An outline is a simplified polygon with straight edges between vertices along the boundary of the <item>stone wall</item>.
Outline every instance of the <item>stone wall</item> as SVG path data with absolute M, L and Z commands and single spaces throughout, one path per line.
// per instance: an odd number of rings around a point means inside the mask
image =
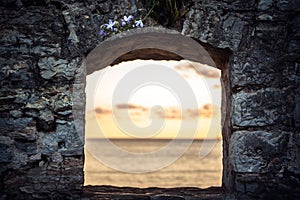
M 43 0 L 2 0 L 0 6 L 0 67 L 0 131 L 0 192 L 3 198 L 12 199 L 76 197 L 81 191 L 83 183 L 84 141 L 84 92 L 85 70 L 82 62 L 86 55 L 104 39 L 98 36 L 99 26 L 108 20 L 129 14 L 144 16 L 146 11 L 141 2 L 125 0 L 69 0 L 65 1 Z M 298 0 L 251 0 L 247 1 L 237 0 L 193 0 L 189 5 L 187 14 L 181 21 L 168 27 L 176 30 L 187 36 L 192 37 L 204 45 L 213 57 L 219 58 L 219 66 L 222 70 L 222 79 L 225 89 L 223 97 L 223 119 L 226 123 L 223 128 L 224 149 L 223 154 L 223 187 L 225 192 L 234 194 L 238 199 L 255 198 L 275 198 L 295 197 L 300 194 L 300 75 L 299 58 L 300 22 Z M 217 53 L 224 49 L 232 54 L 228 61 Z M 145 26 L 158 26 L 157 22 L 148 18 Z M 75 112 L 77 122 L 73 121 Z M 79 91 L 74 95 L 74 90 Z
M 230 191 L 238 192 L 238 197 L 242 199 L 251 196 L 255 198 L 261 197 L 265 198 L 274 195 L 277 199 L 285 195 L 294 197 L 299 191 L 299 161 L 300 157 L 299 150 L 299 111 L 299 30 L 299 8 L 296 1 L 283 1 L 262 0 L 256 1 L 209 1 L 196 2 L 191 9 L 183 26 L 183 32 L 215 47 L 224 48 L 229 48 L 233 53 L 228 71 L 230 84 L 228 89 L 231 103 L 226 102 L 230 108 L 230 114 L 228 113 L 231 125 L 223 127 L 223 138 L 225 142 L 224 151 L 224 161 L 223 186 Z M 223 70 L 223 79 L 226 74 Z

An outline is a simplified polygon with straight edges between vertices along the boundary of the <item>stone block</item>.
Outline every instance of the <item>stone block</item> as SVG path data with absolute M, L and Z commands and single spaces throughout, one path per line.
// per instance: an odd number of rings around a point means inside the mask
M 12 169 L 17 170 L 18 170 L 22 167 L 26 166 L 28 163 L 28 156 L 27 152 L 23 151 L 16 150 L 12 153 L 14 153 L 14 156 L 12 162 L 10 163 L 12 168 Z
M 278 0 L 277 4 L 277 8 L 278 6 L 279 10 L 284 11 L 289 11 L 298 10 L 299 12 L 299 5 L 300 1 L 298 0 Z
M 286 153 L 289 140 L 291 133 L 287 132 L 276 131 L 272 132 L 260 131 L 238 131 L 234 132 L 230 140 L 229 149 L 230 161 L 232 165 L 235 172 L 242 173 L 259 173 L 274 172 L 272 173 L 280 172 L 284 167 L 284 157 Z
M 44 57 L 39 60 L 38 65 L 40 70 L 41 70 L 40 74 L 42 78 L 49 80 L 50 79 L 60 78 L 64 78 L 67 80 L 71 80 L 75 79 L 76 71 L 80 65 L 79 60 L 78 58 L 72 60 L 58 59 L 54 57 Z
M 0 58 L 0 67 L 1 65 L 0 80 L 1 84 L 10 88 L 34 88 L 36 85 L 36 83 L 33 70 L 32 69 L 33 62 L 31 60 L 27 59 L 10 58 L 8 59 L 4 58 Z
M 258 9 L 262 11 L 269 9 L 272 5 L 273 4 L 273 0 L 260 0 L 258 4 Z
M 50 100 L 42 96 L 42 94 L 38 93 L 34 93 L 30 91 L 27 92 L 33 93 L 32 95 L 28 96 L 25 94 L 19 97 L 18 100 L 21 104 L 21 102 L 26 103 L 25 108 L 30 109 L 40 110 L 44 109 L 50 104 Z
M 0 127 L 6 129 L 6 130 L 19 131 L 25 129 L 27 127 L 34 126 L 35 124 L 35 120 L 34 122 L 33 118 L 21 118 L 17 119 L 9 118 L 0 118 Z
M 0 136 L 0 163 L 10 163 L 12 160 L 14 156 L 13 149 L 12 150 L 13 141 L 8 137 L 4 136 Z
M 49 133 L 40 132 L 39 134 L 41 145 L 41 153 L 44 155 L 50 155 L 54 153 L 58 150 L 58 144 L 55 132 L 47 132 Z
M 1 132 L 3 136 L 8 136 L 16 140 L 27 141 L 31 142 L 36 140 L 37 131 L 35 125 L 35 120 L 32 119 L 34 118 L 21 118 L 17 119 L 9 118 L 0 118 L 0 126 Z
M 223 33 L 225 37 L 224 40 L 229 41 L 231 41 L 229 47 L 234 50 L 238 49 L 239 46 L 241 42 L 242 36 L 240 33 L 242 32 L 244 27 L 246 24 L 247 23 L 240 18 L 241 17 L 235 17 L 237 16 L 229 15 L 223 22 L 222 28 L 224 31 L 224 33 Z M 222 40 L 221 44 L 223 44 L 223 45 L 227 42 L 223 42 Z M 220 46 L 222 49 L 222 45 Z M 225 45 L 224 47 L 226 48 Z
M 86 97 L 85 92 L 85 84 L 83 83 L 81 84 L 73 84 L 72 91 L 73 108 L 74 109 L 83 109 L 81 110 L 85 109 L 85 101 Z
M 51 158 L 52 162 L 61 163 L 62 163 L 63 159 L 62 155 L 60 153 L 56 152 L 57 153 L 52 154 Z
M 74 122 L 71 123 L 71 122 L 65 125 L 58 125 L 57 128 L 56 132 L 58 137 L 58 139 L 60 142 L 64 142 L 64 146 L 60 149 L 59 148 L 59 152 L 61 152 L 61 154 L 66 156 L 70 156 L 74 155 L 75 156 L 79 155 L 83 155 L 83 147 L 84 143 L 83 136 L 83 132 L 78 132 L 75 126 Z
M 242 0 L 238 0 L 234 1 L 231 5 L 231 7 L 235 10 L 240 10 L 244 11 L 246 10 L 250 11 L 255 9 L 255 0 L 244 1 Z
M 23 114 L 24 113 L 19 110 L 11 110 L 10 113 L 11 116 L 15 118 L 20 118 Z
M 293 64 L 278 62 L 280 61 L 275 61 L 274 55 L 268 55 L 265 50 L 252 50 L 251 52 L 245 53 L 247 52 L 241 53 L 237 56 L 234 59 L 230 69 L 230 78 L 232 86 L 233 87 L 261 86 L 266 87 L 287 87 L 295 82 L 295 68 Z M 268 34 L 264 32 L 264 37 L 270 38 L 270 34 L 276 33 L 276 31 L 269 30 L 273 33 Z
M 49 131 L 53 130 L 55 126 L 54 121 L 54 116 L 53 112 L 48 109 L 44 109 L 46 110 L 40 110 L 39 112 L 38 121 L 38 125 L 39 129 L 45 131 Z
M 71 93 L 68 91 L 62 91 L 56 95 L 53 99 L 54 105 L 54 110 L 55 112 L 59 112 L 69 110 L 71 110 L 73 105 Z
M 292 114 L 291 108 L 289 105 L 287 96 L 290 95 L 289 91 L 284 91 L 280 89 L 274 88 L 267 88 L 254 91 L 248 91 L 250 92 L 241 91 L 237 93 L 232 95 L 232 116 L 231 120 L 233 125 L 242 127 L 253 126 L 264 126 L 278 124 L 278 123 L 285 124 L 291 124 Z
M 37 55 L 47 56 L 60 55 L 61 51 L 61 48 L 59 44 L 51 44 L 48 43 L 44 44 L 39 44 L 38 46 L 34 46 L 32 49 L 32 53 L 36 54 Z
M 42 154 L 48 155 L 52 155 L 53 153 L 58 152 L 62 154 L 64 156 L 72 156 L 83 155 L 83 151 L 84 141 L 83 132 L 78 132 L 76 128 L 75 127 L 74 122 L 68 122 L 64 124 L 58 124 L 55 132 L 41 133 L 41 142 L 42 146 L 41 151 L 42 149 Z
M 257 173 L 245 174 L 239 173 L 236 177 L 235 187 L 240 189 L 237 190 L 239 198 L 237 199 L 278 199 L 282 200 L 289 199 L 299 199 L 300 195 L 299 191 L 299 178 L 297 183 L 295 179 L 291 181 L 288 176 L 283 176 L 283 173 L 278 173 L 274 176 L 272 176 L 268 173 Z
M 38 153 L 34 155 L 32 155 L 29 157 L 29 161 L 37 161 L 41 160 L 41 152 Z
M 26 154 L 30 156 L 38 153 L 38 151 L 37 144 L 34 142 L 21 142 L 15 141 L 15 147 L 21 152 L 26 152 Z

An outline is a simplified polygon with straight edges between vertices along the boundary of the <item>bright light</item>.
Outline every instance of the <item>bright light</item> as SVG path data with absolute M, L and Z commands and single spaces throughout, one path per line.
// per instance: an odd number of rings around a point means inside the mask
M 153 120 L 165 120 L 164 128 L 153 138 L 173 138 L 179 127 L 181 120 L 185 120 L 186 122 L 200 119 L 201 123 L 198 128 L 196 137 L 199 138 L 209 137 L 214 139 L 220 137 L 220 119 L 221 96 L 220 71 L 214 68 L 197 63 L 193 63 L 189 61 L 172 61 L 134 60 L 136 61 L 124 62 L 112 67 L 108 67 L 104 69 L 87 76 L 86 96 L 86 138 L 93 138 L 98 136 L 97 132 L 99 125 L 106 137 L 119 138 L 125 138 L 129 136 L 124 134 L 115 123 L 114 118 L 120 120 L 130 120 L 137 126 L 143 127 L 148 125 Z M 182 107 L 178 98 L 174 93 L 166 88 L 156 84 L 141 85 L 140 87 L 133 91 L 129 100 L 127 99 L 126 95 L 112 101 L 113 94 L 117 85 L 122 78 L 132 70 L 144 65 L 150 64 L 157 64 L 166 66 L 173 70 L 182 76 L 190 86 L 197 100 L 198 107 L 188 106 Z M 153 110 L 154 114 L 150 116 L 151 108 L 157 105 L 161 106 L 164 112 Z M 205 135 L 208 129 L 212 129 L 216 132 L 207 136 Z M 130 118 L 126 118 L 126 112 L 129 112 Z M 189 130 L 185 130 L 188 138 L 189 136 Z M 219 120 L 218 124 L 210 124 L 214 123 Z M 141 131 L 140 135 L 144 135 Z

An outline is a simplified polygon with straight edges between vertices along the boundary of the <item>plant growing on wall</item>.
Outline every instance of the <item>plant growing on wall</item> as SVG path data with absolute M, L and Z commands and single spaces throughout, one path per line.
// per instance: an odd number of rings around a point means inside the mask
M 149 15 L 160 24 L 165 26 L 169 26 L 175 23 L 181 19 L 188 11 L 187 7 L 189 6 L 190 2 L 190 0 L 140 0 L 145 6 Z
M 125 16 L 121 19 L 116 21 L 110 20 L 109 19 L 108 23 L 103 24 L 100 26 L 100 30 L 99 35 L 102 36 L 107 36 L 111 34 L 114 34 L 122 32 L 133 28 L 140 27 L 142 28 L 144 26 L 143 21 L 142 19 L 135 19 L 134 16 L 130 15 L 129 16 Z
M 121 32 L 135 28 L 144 27 L 144 21 L 150 16 L 160 24 L 168 27 L 178 21 L 187 13 L 187 6 L 191 0 L 185 0 L 187 1 L 181 0 L 139 0 L 145 7 L 148 13 L 141 19 L 135 19 L 135 17 L 131 15 L 127 16 L 123 16 L 123 18 L 116 21 L 110 20 L 106 23 L 101 25 L 100 28 L 99 36 L 106 37 L 112 34 L 120 33 Z

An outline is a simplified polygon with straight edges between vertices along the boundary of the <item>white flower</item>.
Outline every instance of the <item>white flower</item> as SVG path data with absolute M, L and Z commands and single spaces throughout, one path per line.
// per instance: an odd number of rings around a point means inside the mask
M 144 25 L 141 19 L 140 20 L 136 20 L 135 23 L 135 24 L 138 28 L 139 25 L 142 29 Z
M 113 30 L 114 30 L 114 25 L 118 22 L 114 21 L 114 22 L 111 20 L 110 19 L 108 24 L 105 24 L 106 28 Z

